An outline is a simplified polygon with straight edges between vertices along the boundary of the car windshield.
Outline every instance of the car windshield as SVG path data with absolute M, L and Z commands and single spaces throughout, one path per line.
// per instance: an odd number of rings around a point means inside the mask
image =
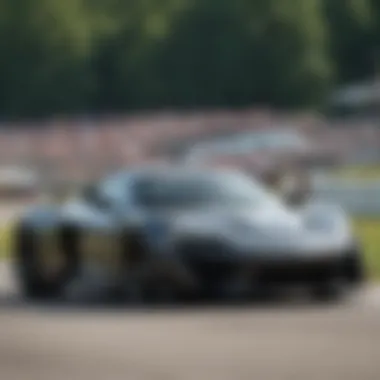
M 225 173 L 221 174 L 217 173 L 177 174 L 171 175 L 153 175 L 145 176 L 136 181 L 134 189 L 134 196 L 138 204 L 144 207 L 153 208 L 176 208 L 204 206 L 237 206 L 256 205 L 270 201 L 271 196 L 263 186 L 255 181 L 236 173 Z

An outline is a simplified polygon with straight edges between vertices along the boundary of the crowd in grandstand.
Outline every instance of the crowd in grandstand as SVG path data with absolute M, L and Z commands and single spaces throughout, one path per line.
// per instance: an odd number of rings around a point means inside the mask
M 158 158 L 153 153 L 157 147 L 164 146 L 169 142 L 181 141 L 192 138 L 202 138 L 218 133 L 265 129 L 284 126 L 291 126 L 300 129 L 318 141 L 321 146 L 330 146 L 340 152 L 348 152 L 352 153 L 354 149 L 380 151 L 380 128 L 370 124 L 362 125 L 358 128 L 337 125 L 333 127 L 321 118 L 304 115 L 293 117 L 275 114 L 268 111 L 246 110 L 244 111 L 226 111 L 203 113 L 174 113 L 170 112 L 140 116 L 78 119 L 80 120 L 54 120 L 44 125 L 21 125 L 3 126 L 0 131 L 0 165 L 19 164 L 28 164 L 33 167 L 69 170 L 83 176 L 83 168 L 88 171 L 92 168 L 98 170 Z

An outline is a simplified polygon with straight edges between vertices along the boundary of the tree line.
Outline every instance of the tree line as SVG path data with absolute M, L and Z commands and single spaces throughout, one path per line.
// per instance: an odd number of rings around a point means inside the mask
M 40 117 L 51 114 L 75 114 L 161 108 L 166 107 L 189 108 L 239 106 L 262 104 L 280 107 L 317 106 L 329 90 L 339 84 L 368 78 L 374 75 L 380 62 L 380 1 L 374 0 L 109 0 L 0 0 L 0 114 L 2 118 L 27 117 Z

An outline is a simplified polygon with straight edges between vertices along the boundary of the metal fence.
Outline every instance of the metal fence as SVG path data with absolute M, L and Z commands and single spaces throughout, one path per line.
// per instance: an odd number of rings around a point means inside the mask
M 348 179 L 342 179 L 330 178 L 327 176 L 316 176 L 314 179 L 314 196 L 319 199 L 325 200 L 340 205 L 350 213 L 356 216 L 380 217 L 380 180 L 363 181 Z

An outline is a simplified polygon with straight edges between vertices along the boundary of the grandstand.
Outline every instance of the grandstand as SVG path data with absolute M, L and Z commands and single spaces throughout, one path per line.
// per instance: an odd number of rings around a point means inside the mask
M 193 145 L 197 142 L 223 135 L 234 135 L 248 131 L 269 130 L 290 125 L 305 134 L 319 145 L 334 151 L 342 157 L 353 159 L 365 151 L 380 152 L 380 130 L 376 125 L 369 123 L 358 125 L 358 128 L 342 129 L 337 123 L 331 124 L 319 116 L 307 115 L 283 115 L 265 110 L 248 109 L 240 111 L 226 111 L 174 113 L 170 112 L 124 117 L 111 117 L 104 119 L 53 120 L 43 125 L 31 124 L 3 126 L 0 131 L 0 167 L 11 165 L 25 165 L 45 174 L 50 173 L 78 180 L 96 175 L 112 168 L 153 159 L 163 159 L 176 157 L 175 153 L 181 152 L 185 146 Z M 380 159 L 373 154 L 371 160 Z

